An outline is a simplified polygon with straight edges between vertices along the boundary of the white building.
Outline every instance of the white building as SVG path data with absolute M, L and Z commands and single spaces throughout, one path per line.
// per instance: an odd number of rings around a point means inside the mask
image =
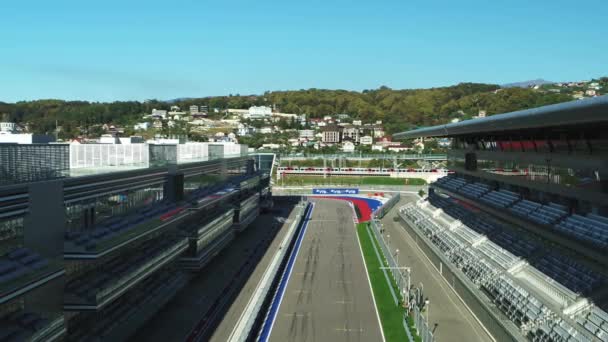
M 138 123 L 133 126 L 134 128 L 134 130 L 141 130 L 145 131 L 149 129 L 151 126 L 152 125 L 148 122 L 141 122 L 143 123 Z
M 0 122 L 0 132 L 15 132 L 16 130 L 16 124 L 12 122 Z
M 322 129 L 323 136 L 322 137 L 322 142 L 329 144 L 338 143 L 341 141 L 341 134 L 340 130 L 337 126 L 333 125 L 331 126 L 327 126 Z
M 342 145 L 342 151 L 347 153 L 351 153 L 355 151 L 355 145 L 350 141 L 345 141 Z
M 167 114 L 167 110 L 163 110 L 153 109 L 151 114 L 153 117 L 166 118 Z
M 192 105 L 189 107 L 189 111 L 191 114 L 195 113 L 199 113 L 199 107 L 196 105 Z
M 237 127 L 237 134 L 238 136 L 242 136 L 249 135 L 255 133 L 255 128 L 250 126 L 244 125 L 246 124 L 239 123 Z
M 361 126 L 362 124 L 362 120 L 354 120 L 353 119 L 352 124 L 356 126 Z
M 359 139 L 359 143 L 362 145 L 372 145 L 373 143 L 373 138 L 371 136 L 367 135 L 365 136 L 364 136 Z
M 262 134 L 269 134 L 273 133 L 273 131 L 272 127 L 268 126 L 266 126 L 261 128 L 260 128 L 259 132 Z
M 438 139 L 438 146 L 441 147 L 449 147 L 451 144 L 452 140 L 449 138 L 440 138 L 442 139 Z
M 315 135 L 315 134 L 314 130 L 307 129 L 309 130 L 299 130 L 299 136 L 300 138 L 313 139 Z
M 390 152 L 403 152 L 410 151 L 413 149 L 410 147 L 398 145 L 394 145 L 396 146 L 389 146 L 387 150 Z
M 381 152 L 384 151 L 384 147 L 383 145 L 375 144 L 373 146 L 372 144 L 371 150 L 373 151 L 377 151 Z
M 244 117 L 251 119 L 261 119 L 270 118 L 272 115 L 272 109 L 271 107 L 263 106 L 254 106 L 249 108 L 247 115 Z
M 50 143 L 55 141 L 55 137 L 51 135 L 36 134 L 26 133 L 14 133 L 6 131 L 0 131 L 0 143 L 26 144 L 41 144 Z
M 592 96 L 590 97 L 596 96 L 597 93 L 596 90 L 590 89 L 588 90 L 586 90 L 585 94 L 588 96 Z
M 345 125 L 342 130 L 342 139 L 346 139 L 347 138 L 354 142 L 355 143 L 359 143 L 359 128 L 351 125 Z
M 377 125 L 373 127 L 373 137 L 376 138 L 380 138 L 384 137 L 385 133 L 383 127 L 378 125 Z
M 119 144 L 121 143 L 119 139 L 116 137 L 110 134 L 103 134 L 99 139 L 99 143 L 102 144 Z
M 272 144 L 263 144 L 261 147 L 261 149 L 278 149 L 282 146 L 278 144 L 274 144 L 270 143 Z

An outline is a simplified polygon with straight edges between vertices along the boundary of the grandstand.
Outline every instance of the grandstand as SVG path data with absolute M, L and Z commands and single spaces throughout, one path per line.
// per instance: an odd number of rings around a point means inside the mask
M 0 341 L 40 341 L 125 340 L 154 315 L 210 261 L 257 217 L 263 201 L 270 201 L 270 173 L 256 169 L 255 159 L 245 153 L 228 155 L 216 149 L 210 149 L 215 158 L 191 158 L 171 163 L 128 170 L 118 167 L 113 173 L 109 165 L 102 165 L 104 172 L 75 177 L 65 174 L 59 177 L 34 174 L 33 178 L 11 179 L 12 184 L 0 187 Z M 247 149 L 237 145 L 240 152 Z
M 453 141 L 448 156 L 449 175 L 431 184 L 428 197 L 400 208 L 400 216 L 414 232 L 423 238 L 434 253 L 456 274 L 463 274 L 463 284 L 472 288 L 478 302 L 488 302 L 493 309 L 488 310 L 497 322 L 511 322 L 502 330 L 508 332 L 513 340 L 550 341 L 608 341 L 608 257 L 608 144 L 606 133 L 608 129 L 608 96 L 582 101 L 577 101 L 400 133 L 395 136 L 402 139 L 446 137 Z

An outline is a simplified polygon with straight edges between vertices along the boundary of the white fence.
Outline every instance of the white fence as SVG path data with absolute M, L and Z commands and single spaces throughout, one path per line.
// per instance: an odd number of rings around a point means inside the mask
M 131 144 L 127 145 L 115 144 L 72 144 L 70 147 L 70 169 L 117 166 L 149 167 L 149 152 L 147 144 Z
M 124 144 L 72 144 L 69 148 L 69 156 L 70 169 L 114 167 L 120 166 L 129 167 L 146 168 L 160 163 L 171 162 L 184 163 L 209 160 L 216 158 L 231 157 L 247 154 L 247 146 L 233 143 L 187 143 L 174 145 Z M 215 148 L 214 155 L 209 154 L 211 145 Z

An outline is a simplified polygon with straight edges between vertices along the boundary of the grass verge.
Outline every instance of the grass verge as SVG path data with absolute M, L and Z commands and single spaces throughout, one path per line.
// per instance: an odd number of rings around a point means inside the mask
M 360 242 L 372 287 L 373 292 L 382 327 L 387 342 L 398 341 L 407 341 L 408 339 L 402 323 L 405 312 L 405 309 L 395 304 L 390 291 L 390 286 L 395 286 L 392 284 L 388 284 L 380 267 L 383 266 L 375 254 L 373 236 L 371 239 L 367 231 L 367 223 L 361 223 L 357 225 L 357 234 Z

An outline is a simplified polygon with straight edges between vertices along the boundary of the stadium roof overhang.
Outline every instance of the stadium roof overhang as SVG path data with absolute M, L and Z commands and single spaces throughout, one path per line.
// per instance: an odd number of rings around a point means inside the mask
M 424 137 L 436 137 L 455 136 L 473 134 L 485 134 L 530 129 L 537 129 L 547 127 L 580 125 L 604 122 L 608 122 L 608 95 L 588 99 L 575 101 L 497 115 L 455 123 L 433 126 L 395 134 L 393 139 L 408 139 Z

